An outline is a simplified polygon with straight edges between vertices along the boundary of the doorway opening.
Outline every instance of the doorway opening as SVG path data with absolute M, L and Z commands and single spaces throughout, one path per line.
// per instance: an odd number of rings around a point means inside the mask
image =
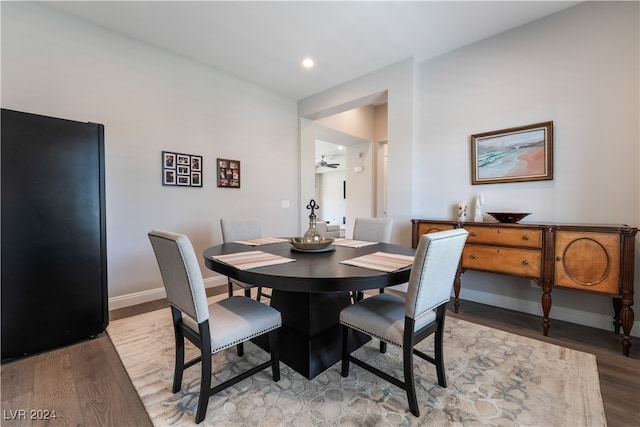
M 302 199 L 306 200 L 304 188 L 313 189 L 309 194 L 320 204 L 318 219 L 339 225 L 346 237 L 352 236 L 353 224 L 355 217 L 384 217 L 387 213 L 387 100 L 386 91 L 345 105 L 343 111 L 338 107 L 324 113 L 317 113 L 301 122 L 301 179 Z M 301 227 L 306 228 L 308 212 L 301 210 Z

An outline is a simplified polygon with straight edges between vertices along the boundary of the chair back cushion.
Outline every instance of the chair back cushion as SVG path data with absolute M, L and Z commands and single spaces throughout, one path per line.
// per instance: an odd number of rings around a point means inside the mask
M 355 219 L 353 235 L 353 239 L 385 243 L 390 243 L 392 231 L 393 221 L 387 218 L 365 218 L 361 217 Z
M 187 236 L 180 234 L 158 230 L 153 230 L 147 233 L 153 247 L 163 280 L 169 303 L 177 308 L 182 312 L 197 321 L 197 323 L 201 323 L 209 318 L 209 313 L 205 289 L 201 271 L 193 246 Z
M 226 243 L 236 241 L 262 238 L 261 224 L 258 218 L 237 218 L 233 219 L 229 218 L 223 218 L 220 220 L 223 242 Z
M 468 232 L 463 229 L 456 229 L 426 234 L 420 238 L 409 280 L 406 299 L 405 315 L 413 319 L 417 319 L 422 315 L 449 301 L 454 280 Z

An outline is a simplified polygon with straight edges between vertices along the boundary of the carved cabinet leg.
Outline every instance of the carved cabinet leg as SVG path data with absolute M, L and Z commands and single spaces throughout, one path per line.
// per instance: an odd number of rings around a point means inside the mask
M 542 325 L 543 331 L 543 335 L 546 336 L 548 335 L 549 327 L 549 315 L 552 304 L 551 291 L 551 286 L 549 283 L 545 282 L 543 286 L 542 302 L 543 316 L 543 321 Z
M 623 303 L 623 305 L 620 313 L 620 317 L 623 330 L 623 334 L 621 342 L 624 356 L 629 356 L 629 350 L 631 345 L 630 338 L 630 333 L 632 326 L 634 322 L 634 314 L 633 310 L 631 306 Z
M 622 302 L 621 298 L 616 298 L 615 296 L 612 300 L 614 311 L 614 322 L 613 320 L 614 329 L 615 333 L 619 335 L 620 333 L 620 325 L 621 327 L 620 315 L 622 306 Z

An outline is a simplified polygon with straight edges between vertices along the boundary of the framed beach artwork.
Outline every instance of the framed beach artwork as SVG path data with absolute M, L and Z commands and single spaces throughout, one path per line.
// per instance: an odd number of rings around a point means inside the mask
M 553 121 L 539 123 L 501 130 L 471 135 L 471 173 L 473 185 L 483 184 L 551 180 L 553 179 Z

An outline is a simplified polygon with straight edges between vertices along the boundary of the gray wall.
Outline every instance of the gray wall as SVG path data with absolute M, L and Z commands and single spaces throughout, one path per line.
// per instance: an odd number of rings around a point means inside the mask
M 146 234 L 152 228 L 168 229 L 189 235 L 198 253 L 209 246 L 222 242 L 218 219 L 227 216 L 261 216 L 265 235 L 281 236 L 296 235 L 298 227 L 296 102 L 230 76 L 71 18 L 34 3 L 2 2 L 2 107 L 80 121 L 104 123 L 106 145 L 107 241 L 110 308 L 163 297 L 161 277 Z M 161 186 L 161 150 L 203 155 L 204 187 L 200 189 Z M 217 157 L 241 160 L 241 189 L 217 188 L 215 166 Z M 215 275 L 203 266 L 203 274 L 209 278 Z M 282 200 L 290 201 L 290 208 L 282 208 Z

